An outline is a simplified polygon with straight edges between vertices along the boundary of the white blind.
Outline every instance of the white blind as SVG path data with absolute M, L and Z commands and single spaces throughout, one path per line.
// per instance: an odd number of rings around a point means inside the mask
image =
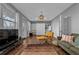
M 44 35 L 45 33 L 45 23 L 37 23 L 36 26 L 36 34 L 39 35 Z

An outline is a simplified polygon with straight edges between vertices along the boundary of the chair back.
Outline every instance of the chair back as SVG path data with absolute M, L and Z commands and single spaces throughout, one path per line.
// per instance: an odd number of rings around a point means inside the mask
M 48 37 L 53 38 L 54 34 L 53 32 L 46 32 L 45 36 L 46 35 Z

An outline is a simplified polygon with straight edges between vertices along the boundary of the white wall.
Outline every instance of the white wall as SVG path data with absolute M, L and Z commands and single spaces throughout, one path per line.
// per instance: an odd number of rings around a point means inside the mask
M 19 36 L 22 36 L 22 19 L 20 14 L 18 13 L 19 20 L 17 21 L 19 22 L 18 26 L 19 32 Z
M 58 17 L 56 18 L 52 21 L 51 27 L 52 25 L 52 32 L 54 32 L 54 36 L 59 36 L 59 19 L 61 18 Z
M 31 23 L 28 21 L 26 20 L 28 19 L 24 18 L 20 13 L 19 16 L 19 36 L 22 36 L 20 37 L 25 38 L 29 36 L 30 29 Z
M 79 33 L 79 25 L 78 27 L 79 23 L 79 4 L 74 4 L 74 5 L 62 13 L 63 18 L 64 17 L 67 16 L 71 17 L 71 32 L 74 33 Z
M 62 34 L 62 30 L 63 32 L 65 28 L 66 29 L 68 27 L 63 27 L 64 24 L 63 21 L 66 17 L 69 17 L 70 19 L 70 30 L 69 28 L 70 33 L 79 33 L 79 25 L 78 27 L 79 23 L 79 4 L 73 4 L 73 5 L 60 14 L 54 19 L 52 21 L 52 32 L 56 33 L 55 34 L 55 36 L 58 36 L 61 32 Z M 60 26 L 60 22 L 61 24 Z M 61 18 L 60 17 L 61 15 Z M 60 21 L 61 19 L 61 22 Z M 58 24 L 58 23 L 59 23 L 59 24 Z

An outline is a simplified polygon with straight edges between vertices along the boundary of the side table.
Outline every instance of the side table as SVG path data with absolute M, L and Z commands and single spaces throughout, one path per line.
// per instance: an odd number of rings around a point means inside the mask
M 62 37 L 61 36 L 57 36 L 57 39 L 60 40 L 61 40 Z

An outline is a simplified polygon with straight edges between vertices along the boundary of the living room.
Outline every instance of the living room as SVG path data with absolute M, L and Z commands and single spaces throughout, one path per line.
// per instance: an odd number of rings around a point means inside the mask
M 0 45 L 1 45 L 0 49 L 0 53 L 1 55 L 8 54 L 16 55 L 20 54 L 18 55 L 24 55 L 22 54 L 27 55 L 31 54 L 35 55 L 33 54 L 39 55 L 39 54 L 43 55 L 47 54 L 45 55 L 57 55 L 55 54 L 59 55 L 68 54 L 73 55 L 77 55 L 79 54 L 78 50 L 79 52 L 79 29 L 78 25 L 79 19 L 78 21 L 79 15 L 79 11 L 78 13 L 79 7 L 79 3 L 35 3 L 37 4 L 29 3 L 30 4 L 24 3 L 0 3 L 0 43 L 1 41 Z M 29 49 L 28 48 L 26 49 L 27 45 L 29 48 Z M 33 47 L 35 49 L 33 50 Z M 38 51 L 40 52 L 35 52 Z M 31 50 L 30 48 L 32 48 Z M 32 46 L 33 45 L 35 46 Z M 8 52 L 10 53 L 7 53 Z

